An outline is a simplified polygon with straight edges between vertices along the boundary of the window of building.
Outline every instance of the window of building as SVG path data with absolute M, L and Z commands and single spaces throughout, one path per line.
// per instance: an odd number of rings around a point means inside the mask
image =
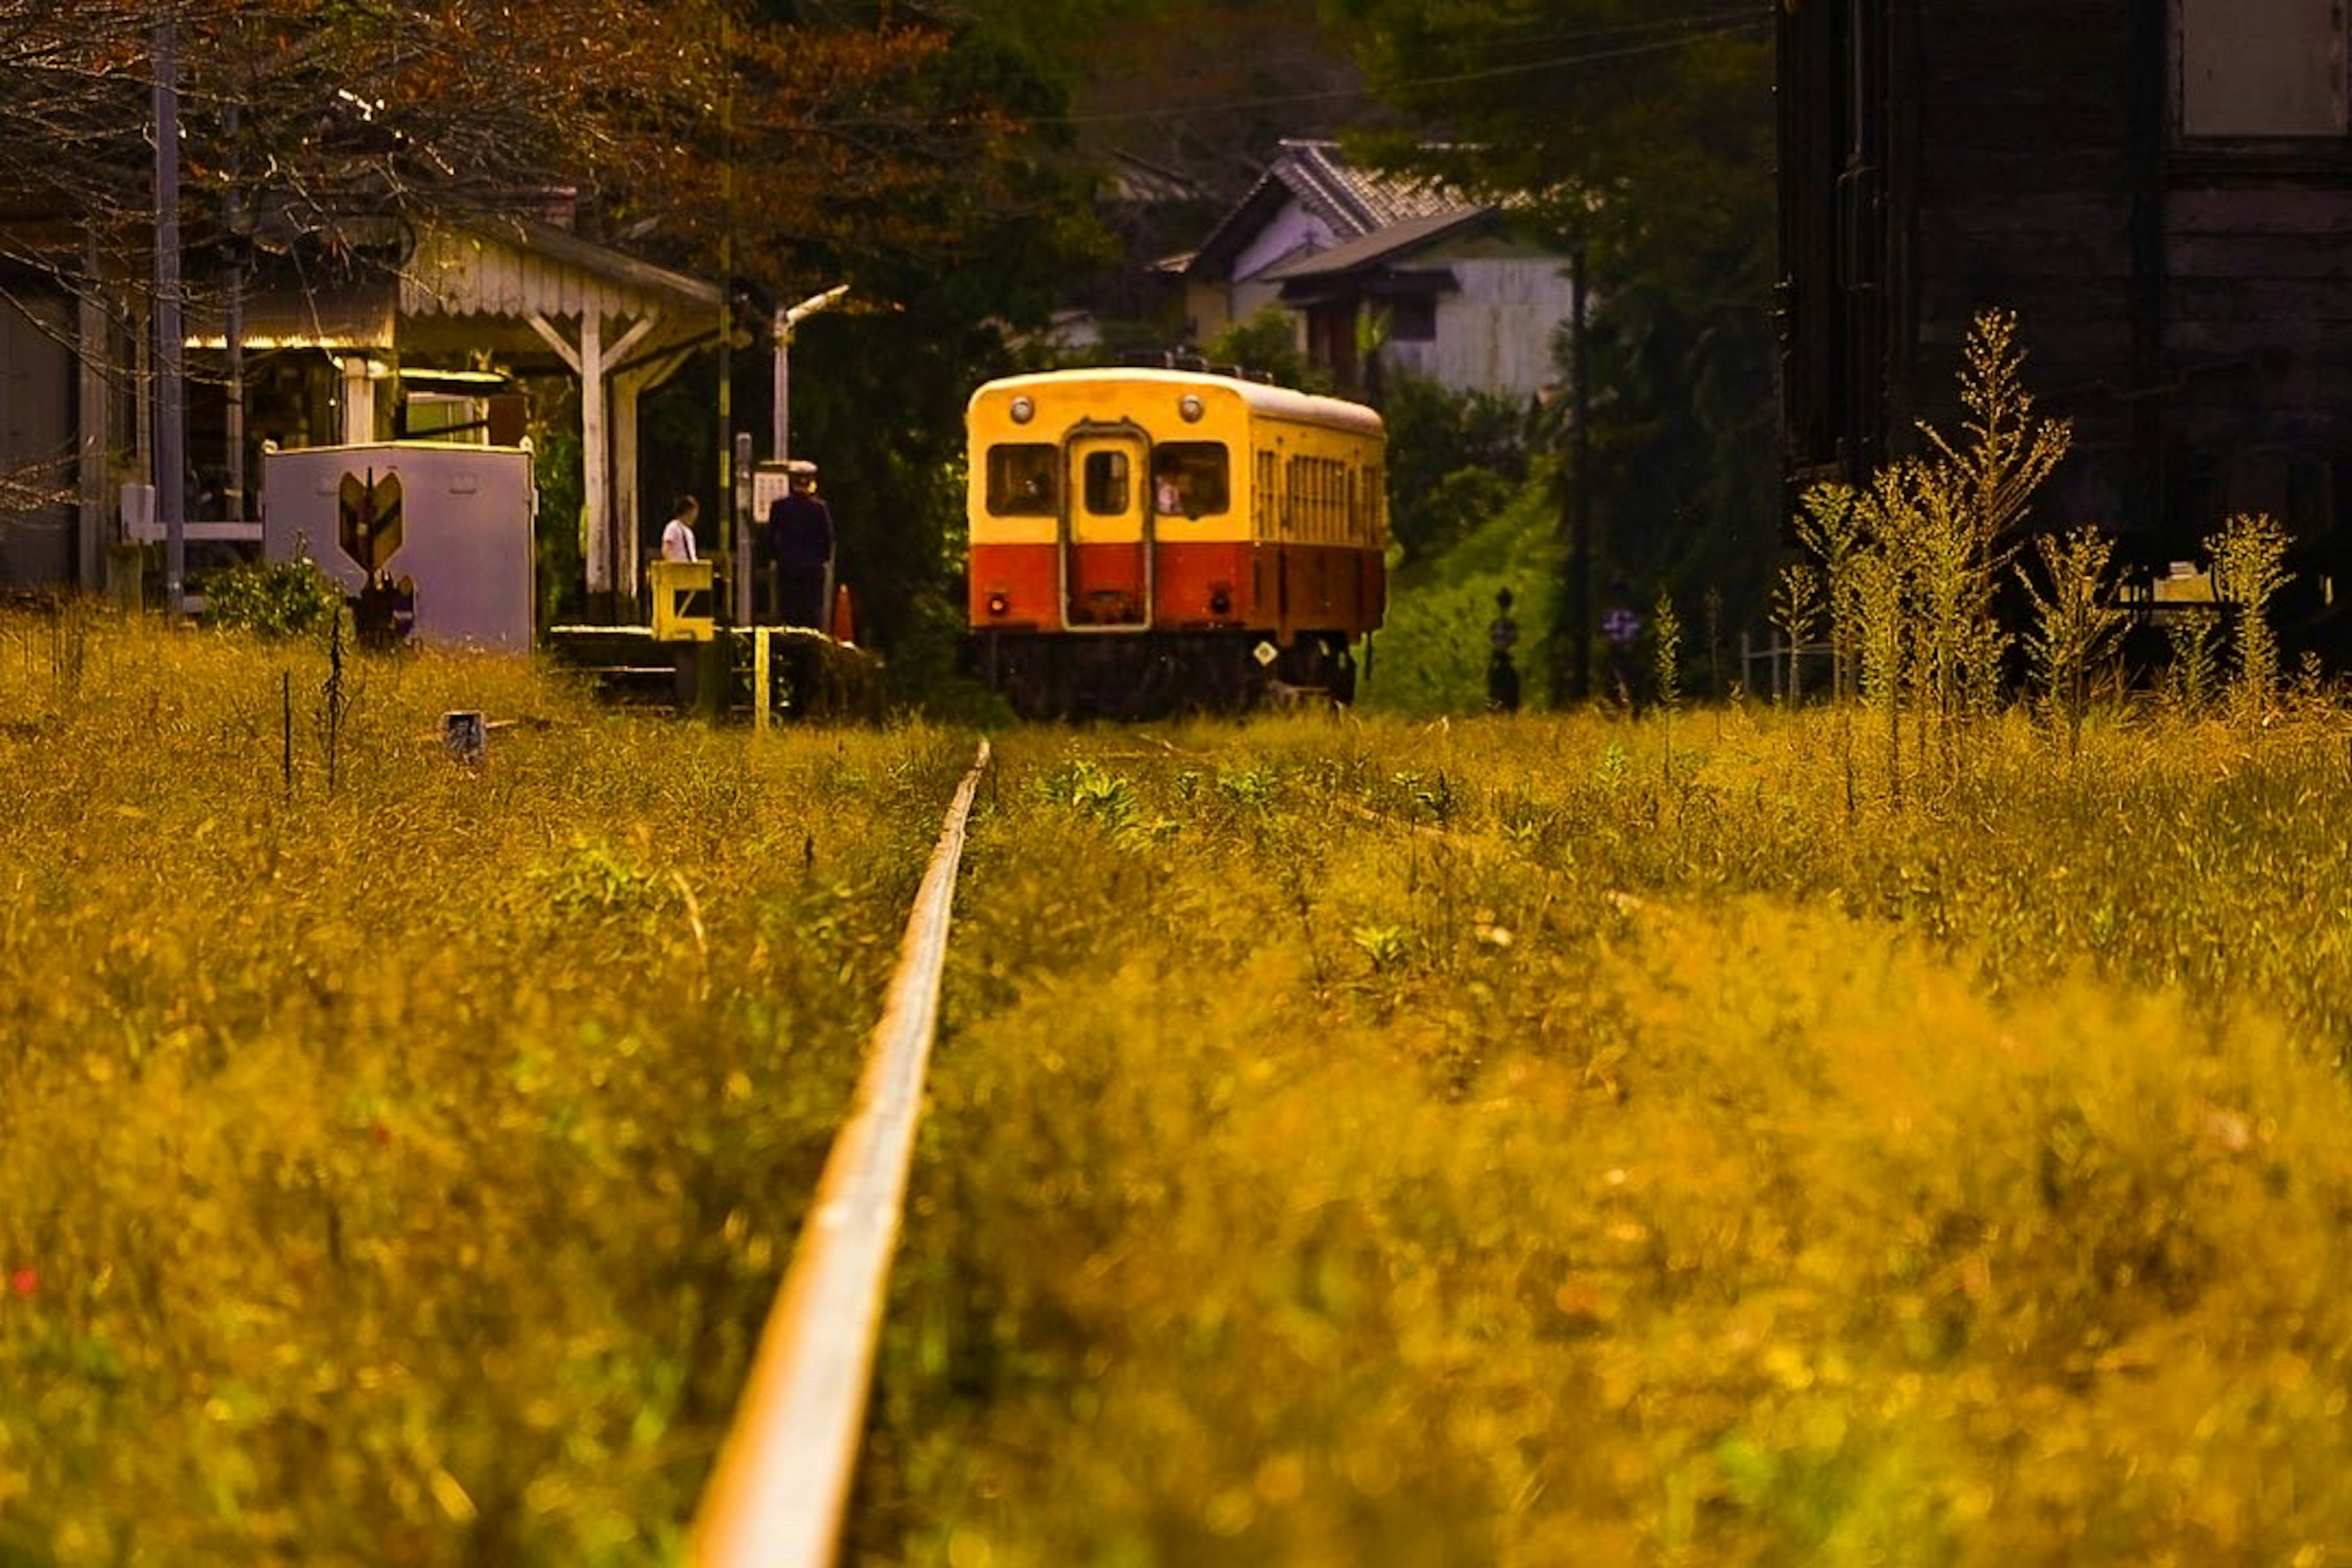
M 2188 137 L 2340 137 L 2347 130 L 2346 18 L 2343 0 L 2177 0 L 2180 131 Z
M 1435 341 L 1437 310 L 1435 298 L 1426 295 L 1400 297 L 1389 302 L 1387 307 L 1390 316 L 1390 341 L 1401 342 L 1427 342 Z

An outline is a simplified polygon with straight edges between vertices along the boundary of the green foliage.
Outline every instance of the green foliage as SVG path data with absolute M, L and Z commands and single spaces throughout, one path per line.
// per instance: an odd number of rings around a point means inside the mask
M 1409 559 L 1424 559 L 1450 548 L 1504 510 L 1530 474 L 1525 413 L 1508 398 L 1493 393 L 1453 392 L 1424 377 L 1406 375 L 1395 378 L 1387 389 L 1381 407 L 1387 430 L 1391 532 Z
M 577 617 L 584 606 L 585 570 L 582 546 L 582 521 L 584 494 L 581 437 L 575 423 L 571 428 L 545 425 L 534 432 L 533 478 L 539 498 L 533 522 L 534 579 L 538 602 L 534 607 L 539 630 Z
M 1310 369 L 1298 344 L 1294 314 L 1278 305 L 1266 305 L 1246 319 L 1230 323 L 1203 345 L 1203 354 L 1212 363 L 1234 365 L 1265 374 L 1279 384 L 1306 390 L 1329 392 L 1328 378 Z
M 205 624 L 221 631 L 248 631 L 268 637 L 321 637 L 345 612 L 341 586 L 323 572 L 298 544 L 296 557 L 289 561 L 243 563 L 208 574 L 204 580 Z
M 1390 111 L 1382 129 L 1351 135 L 1350 150 L 1370 163 L 1434 178 L 1505 208 L 1533 235 L 1577 254 L 1593 301 L 1580 371 L 1571 330 L 1563 323 L 1554 348 L 1564 388 L 1580 374 L 1589 391 L 1589 462 L 1576 472 L 1571 396 L 1552 401 L 1543 433 L 1562 485 L 1582 488 L 1594 577 L 1661 584 L 1689 601 L 1711 586 L 1724 595 L 1730 625 L 1757 618 L 1769 592 L 1779 480 L 1774 416 L 1771 28 L 1768 14 L 1666 15 L 1630 0 L 1322 0 L 1325 20 L 1353 47 L 1370 89 Z M 1583 660 L 1563 641 L 1547 663 L 1563 693 Z M 1576 583 L 1562 582 L 1562 623 L 1581 624 Z
M 1527 591 L 1556 575 L 1559 548 L 1552 513 L 1538 486 L 1528 486 L 1440 557 L 1402 561 L 1391 574 L 1391 598 L 1385 626 L 1371 638 L 1358 703 L 1368 710 L 1424 716 L 1482 711 L 1486 706 L 1486 670 L 1497 588 L 1512 588 L 1525 668 L 1542 660 L 1544 647 L 1559 635 L 1549 614 L 1549 597 Z

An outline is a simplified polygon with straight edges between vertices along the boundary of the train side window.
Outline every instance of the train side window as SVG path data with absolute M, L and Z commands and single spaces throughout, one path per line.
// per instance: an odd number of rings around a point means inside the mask
M 1228 454 L 1223 444 L 1213 442 L 1172 442 L 1157 445 L 1153 456 L 1156 508 L 1161 514 L 1197 518 L 1225 513 L 1231 506 L 1231 486 Z
M 1083 492 L 1087 511 L 1096 516 L 1122 516 L 1130 510 L 1130 466 L 1126 453 L 1118 451 L 1095 451 L 1086 456 L 1083 473 Z
M 988 511 L 998 516 L 1054 515 L 1057 510 L 1057 448 L 1049 443 L 1000 444 L 989 449 L 986 467 Z

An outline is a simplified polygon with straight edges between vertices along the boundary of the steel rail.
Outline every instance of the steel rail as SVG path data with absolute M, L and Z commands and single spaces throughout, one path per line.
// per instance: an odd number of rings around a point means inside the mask
M 835 1562 L 849 1496 L 880 1324 L 884 1288 L 900 1223 L 927 1063 L 934 1036 L 952 895 L 972 798 L 991 753 L 984 739 L 951 804 L 914 904 L 881 1019 L 872 1034 L 851 1117 L 835 1139 L 793 1258 L 761 1334 L 740 1401 L 694 1525 L 689 1560 L 699 1568 L 822 1568 Z

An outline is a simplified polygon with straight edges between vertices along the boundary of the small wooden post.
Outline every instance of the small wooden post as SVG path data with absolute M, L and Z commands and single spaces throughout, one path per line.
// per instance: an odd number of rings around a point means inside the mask
M 753 689 L 751 697 L 755 731 L 765 731 L 771 725 L 772 662 L 770 627 L 761 626 L 753 627 Z

